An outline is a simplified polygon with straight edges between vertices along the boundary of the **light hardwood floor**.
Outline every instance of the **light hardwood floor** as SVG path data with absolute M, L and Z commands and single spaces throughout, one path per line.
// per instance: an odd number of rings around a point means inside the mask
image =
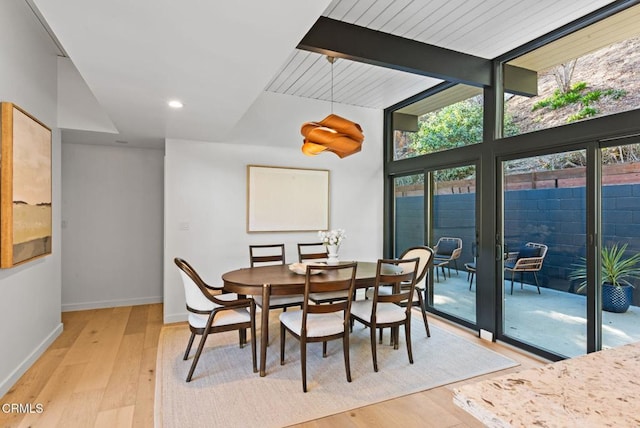
M 153 427 L 153 418 L 156 356 L 159 336 L 162 325 L 162 305 L 157 304 L 62 313 L 64 332 L 5 396 L 0 399 L 0 403 L 41 404 L 45 410 L 41 413 L 0 413 L 0 427 L 60 427 L 68 428 L 107 427 L 111 428 L 130 427 Z M 306 428 L 415 426 L 426 427 L 482 427 L 479 422 L 453 404 L 451 388 L 466 383 L 461 382 L 357 409 L 298 425 Z M 431 316 L 431 322 L 518 361 L 521 366 L 473 379 L 473 381 L 505 373 L 543 365 L 542 361 L 501 344 L 491 343 L 477 339 L 473 333 Z

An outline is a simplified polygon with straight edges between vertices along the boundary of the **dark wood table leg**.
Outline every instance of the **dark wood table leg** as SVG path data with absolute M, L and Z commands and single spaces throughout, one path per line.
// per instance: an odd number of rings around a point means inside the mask
M 241 348 L 245 346 L 247 342 L 246 335 L 246 329 L 240 329 L 238 330 L 239 334 L 239 338 L 240 346 Z M 245 299 L 246 297 L 246 295 L 238 295 L 238 299 Z
M 261 329 L 260 348 L 260 376 L 263 377 L 266 375 L 266 358 L 269 334 L 268 330 L 269 326 L 269 311 L 271 288 L 270 284 L 263 284 L 262 295 Z

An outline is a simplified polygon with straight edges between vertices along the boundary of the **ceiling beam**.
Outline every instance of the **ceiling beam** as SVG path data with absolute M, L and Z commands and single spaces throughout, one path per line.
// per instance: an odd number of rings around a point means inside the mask
M 482 87 L 491 85 L 491 60 L 459 52 L 374 30 L 325 17 L 320 17 L 298 45 L 299 49 L 397 70 L 436 78 L 456 83 L 461 83 Z M 516 82 L 517 88 L 505 88 L 518 93 L 535 95 L 537 88 L 532 91 L 531 85 L 519 86 L 522 82 L 528 82 L 532 80 L 519 78 Z M 521 69 L 518 74 L 531 73 L 537 79 L 537 72 Z

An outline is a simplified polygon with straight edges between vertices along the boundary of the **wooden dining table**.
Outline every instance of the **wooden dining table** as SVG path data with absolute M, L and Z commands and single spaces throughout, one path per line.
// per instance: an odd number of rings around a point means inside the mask
M 258 295 L 262 296 L 260 355 L 260 376 L 266 376 L 266 362 L 267 342 L 269 323 L 269 304 L 271 296 L 281 296 L 303 294 L 305 286 L 305 275 L 297 274 L 290 270 L 288 265 L 273 265 L 238 269 L 223 274 L 222 278 L 225 290 L 242 295 Z M 358 261 L 356 272 L 356 288 L 365 288 L 375 285 L 377 262 L 368 262 Z M 318 281 L 335 279 L 336 272 L 326 272 L 314 277 L 314 281 Z M 383 265 L 383 274 L 391 274 L 397 272 L 397 267 Z

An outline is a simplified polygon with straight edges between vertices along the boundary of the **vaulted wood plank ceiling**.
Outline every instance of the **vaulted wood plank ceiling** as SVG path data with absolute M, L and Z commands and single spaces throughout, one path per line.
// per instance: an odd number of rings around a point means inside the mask
M 551 0 L 506 2 L 497 0 L 471 2 L 462 0 L 334 0 L 324 12 L 323 16 L 428 44 L 488 59 L 492 59 L 612 2 L 595 0 L 577 2 Z M 333 97 L 334 102 L 376 108 L 385 108 L 413 95 L 441 83 L 441 79 L 387 69 L 363 63 L 339 59 L 333 65 L 333 92 L 331 82 L 331 64 L 320 54 L 296 49 L 265 89 L 268 91 L 329 101 Z

